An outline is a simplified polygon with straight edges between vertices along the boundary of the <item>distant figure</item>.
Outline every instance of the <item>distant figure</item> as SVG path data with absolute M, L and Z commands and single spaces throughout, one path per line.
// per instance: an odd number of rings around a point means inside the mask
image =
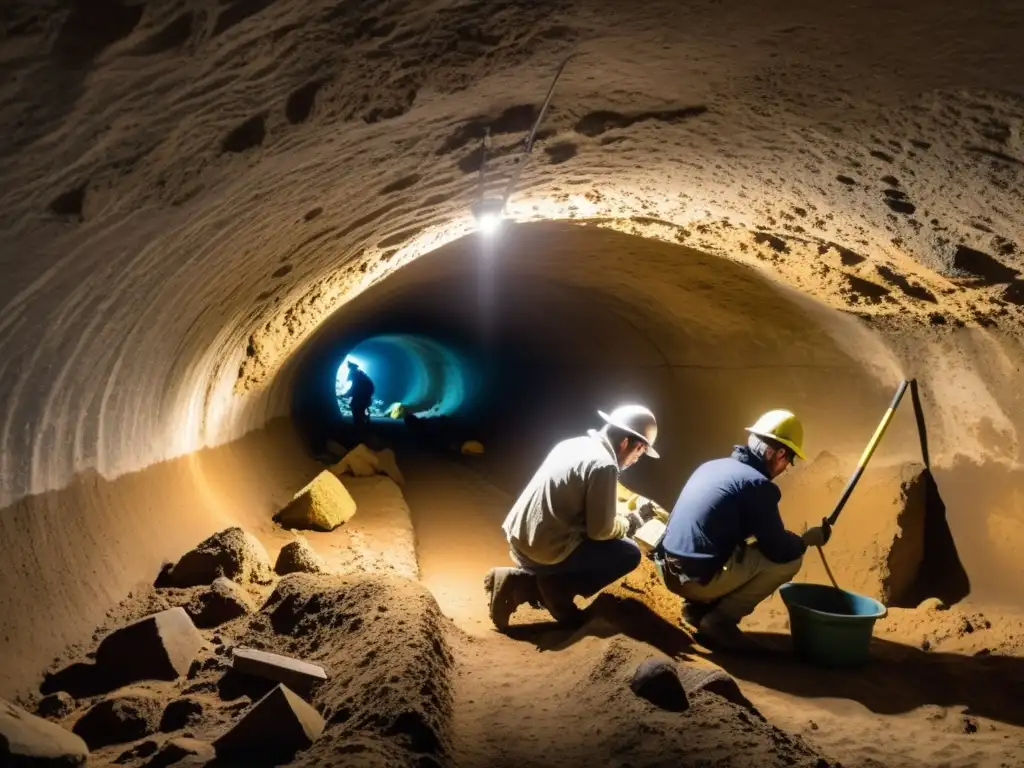
M 348 393 L 354 426 L 360 429 L 367 425 L 369 420 L 368 412 L 375 389 L 373 381 L 355 362 L 350 361 L 347 363 L 349 370 L 348 379 L 351 383 Z
M 824 545 L 831 535 L 827 520 L 800 535 L 785 529 L 778 507 L 782 491 L 772 482 L 798 458 L 804 459 L 803 445 L 804 431 L 801 422 L 789 410 L 770 410 L 748 429 L 747 446 L 736 446 L 730 457 L 711 460 L 697 468 L 683 487 L 668 520 L 666 532 L 654 553 L 654 562 L 667 588 L 684 599 L 683 615 L 708 641 L 733 650 L 756 649 L 759 644 L 740 630 L 737 624 L 778 588 L 797 574 L 807 547 Z

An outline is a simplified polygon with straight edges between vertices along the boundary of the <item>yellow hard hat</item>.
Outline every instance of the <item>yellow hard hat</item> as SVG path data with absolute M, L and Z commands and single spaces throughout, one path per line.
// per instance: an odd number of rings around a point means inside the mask
M 750 427 L 746 428 L 747 431 L 760 437 L 773 440 L 791 449 L 800 459 L 807 460 L 803 451 L 804 429 L 802 423 L 792 412 L 782 409 L 775 409 L 765 413 Z

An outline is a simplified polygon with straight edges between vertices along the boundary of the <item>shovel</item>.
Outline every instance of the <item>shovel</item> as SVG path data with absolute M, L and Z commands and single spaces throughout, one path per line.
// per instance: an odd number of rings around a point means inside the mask
M 822 527 L 829 532 L 845 506 L 870 459 L 893 417 L 908 387 L 912 383 L 916 384 L 916 380 L 903 380 L 900 385 L 893 399 L 858 462 L 856 469 L 847 484 L 831 515 L 822 521 Z M 818 546 L 818 551 L 827 574 L 833 586 L 839 588 L 825 558 L 822 547 Z

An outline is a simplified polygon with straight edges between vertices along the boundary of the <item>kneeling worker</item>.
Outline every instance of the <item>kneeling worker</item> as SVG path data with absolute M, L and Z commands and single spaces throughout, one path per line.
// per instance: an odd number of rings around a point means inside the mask
M 510 546 L 510 555 L 519 568 L 492 568 L 484 582 L 489 595 L 491 620 L 503 632 L 517 607 L 528 602 L 545 607 L 558 622 L 572 625 L 581 622 L 582 614 L 573 601 L 575 596 L 589 597 L 638 567 L 642 553 L 630 538 L 644 522 L 638 512 L 617 515 L 617 491 L 619 472 L 633 465 L 643 454 L 659 458 L 653 447 L 657 433 L 656 418 L 646 407 L 626 404 L 608 414 L 598 411 L 605 424 L 601 431 L 589 430 L 587 435 L 563 440 L 552 449 L 508 514 L 502 526 Z
M 653 556 L 667 588 L 685 599 L 683 616 L 715 645 L 738 650 L 754 648 L 756 644 L 739 629 L 738 622 L 799 571 L 806 548 L 825 544 L 831 533 L 826 521 L 800 535 L 785 529 L 778 507 L 782 491 L 772 482 L 798 458 L 805 459 L 802 447 L 804 430 L 800 421 L 787 410 L 768 411 L 750 428 L 747 446 L 736 446 L 730 457 L 709 461 L 697 468 L 684 486 L 669 517 L 665 533 Z M 754 536 L 757 543 L 747 543 Z

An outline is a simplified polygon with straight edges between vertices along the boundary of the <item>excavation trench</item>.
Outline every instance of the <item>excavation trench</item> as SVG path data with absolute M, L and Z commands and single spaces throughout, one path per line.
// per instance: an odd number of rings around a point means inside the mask
M 903 591 L 892 605 L 927 596 L 986 605 L 1019 601 L 1011 575 L 1023 538 L 1007 521 L 1020 518 L 1015 471 L 1005 462 L 1014 445 L 1017 395 L 987 358 L 994 349 L 1016 355 L 1013 340 L 969 332 L 941 337 L 898 326 L 877 329 L 770 280 L 756 269 L 685 247 L 592 225 L 549 222 L 507 227 L 498 238 L 465 237 L 420 258 L 353 300 L 306 341 L 267 388 L 274 398 L 286 393 L 291 415 L 235 441 L 111 480 L 94 473 L 80 476 L 66 489 L 20 500 L 0 516 L 4 547 L 5 658 L 2 693 L 28 692 L 54 654 L 89 637 L 107 609 L 132 589 L 145 593 L 158 568 L 216 530 L 238 524 L 260 537 L 272 557 L 291 537 L 271 521 L 272 514 L 323 467 L 315 461 L 331 440 L 353 444 L 335 392 L 338 366 L 361 343 L 392 376 L 427 377 L 408 390 L 445 401 L 453 436 L 481 439 L 487 454 L 460 458 L 450 440 L 427 440 L 398 423 L 376 422 L 372 442 L 394 446 L 407 473 L 405 490 L 415 530 L 419 579 L 462 634 L 448 635 L 455 654 L 480 673 L 453 681 L 452 744 L 467 765 L 486 760 L 494 746 L 488 725 L 525 707 L 523 697 L 507 693 L 502 706 L 481 709 L 489 685 L 525 686 L 552 713 L 565 705 L 547 689 L 558 664 L 523 681 L 508 670 L 531 662 L 535 650 L 566 650 L 584 667 L 600 656 L 598 680 L 664 645 L 676 628 L 645 635 L 620 615 L 589 639 L 546 634 L 534 645 L 493 637 L 479 585 L 487 568 L 508 562 L 499 526 L 507 507 L 553 442 L 596 425 L 596 411 L 630 399 L 647 403 L 659 416 L 661 460 L 644 460 L 622 478 L 632 488 L 669 506 L 691 469 L 742 440 L 742 428 L 768 407 L 791 407 L 807 423 L 810 463 L 785 480 L 784 516 L 793 528 L 827 513 L 902 376 L 921 380 L 938 493 L 923 511 L 930 533 L 915 543 L 902 542 L 893 503 L 923 456 L 911 408 L 899 411 L 837 533 L 852 543 L 832 564 L 844 585 L 868 591 L 886 580 L 860 581 L 886 567 Z M 825 696 L 822 688 L 792 689 L 791 679 L 740 665 L 733 669 L 775 719 L 796 730 L 792 698 Z M 876 713 L 885 712 L 885 701 L 840 681 L 835 690 Z M 386 530 L 330 544 L 334 551 L 375 535 L 381 568 L 389 564 Z M 428 380 L 440 371 L 470 385 L 451 398 Z M 786 633 L 775 604 L 755 621 L 754 629 Z M 1017 717 L 979 699 L 970 703 L 988 717 L 1017 724 Z M 982 475 L 987 483 L 981 525 L 970 483 Z M 543 744 L 559 735 L 538 722 L 532 737 L 541 761 Z M 497 659 L 510 666 L 498 680 L 479 676 Z M 911 713 L 931 696 L 904 699 L 894 712 Z M 969 699 L 960 683 L 944 700 L 959 706 Z M 573 744 L 565 759 L 583 759 L 590 745 Z M 857 721 L 863 735 L 879 725 L 873 714 Z M 883 655 L 895 671 L 902 645 Z M 823 579 L 811 560 L 801 577 Z M 928 374 L 943 364 L 949 377 L 938 382 Z M 603 696 L 588 688 L 593 716 Z M 621 632 L 634 645 L 617 645 L 609 639 Z M 402 604 L 421 604 L 412 594 L 394 598 Z M 526 754 L 512 751 L 503 756 L 511 765 Z M 881 531 L 891 536 L 890 546 L 876 546 Z M 918 642 L 898 628 L 894 640 Z M 839 716 L 826 706 L 817 717 Z M 963 667 L 964 680 L 979 671 Z

